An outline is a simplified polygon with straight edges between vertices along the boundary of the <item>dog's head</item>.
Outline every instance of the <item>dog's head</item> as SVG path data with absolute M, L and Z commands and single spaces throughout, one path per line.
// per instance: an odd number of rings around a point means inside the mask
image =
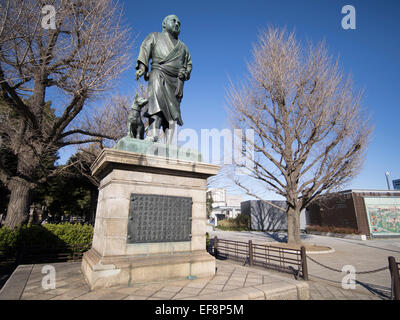
M 147 99 L 143 97 L 136 96 L 134 102 L 133 106 L 140 108 L 141 108 L 147 104 L 148 103 L 148 99 Z

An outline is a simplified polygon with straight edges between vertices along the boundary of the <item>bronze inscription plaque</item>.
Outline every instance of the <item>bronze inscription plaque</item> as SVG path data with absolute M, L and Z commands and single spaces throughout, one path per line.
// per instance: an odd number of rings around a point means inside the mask
M 131 194 L 128 225 L 127 243 L 171 242 L 180 241 L 190 241 L 191 237 L 192 211 L 192 198 L 188 197 L 180 197 L 160 195 L 138 194 Z

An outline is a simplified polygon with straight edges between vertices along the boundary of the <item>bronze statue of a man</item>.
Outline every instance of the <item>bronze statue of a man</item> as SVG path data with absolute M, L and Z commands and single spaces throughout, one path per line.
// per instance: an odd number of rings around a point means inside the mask
M 149 130 L 147 134 L 146 140 L 157 141 L 159 137 L 159 133 L 161 126 L 165 134 L 167 143 L 171 143 L 176 128 L 176 124 L 183 125 L 180 109 L 180 104 L 183 94 L 183 82 L 189 80 L 192 67 L 192 63 L 189 51 L 185 44 L 178 39 L 180 31 L 180 21 L 176 15 L 169 15 L 163 20 L 162 27 L 162 32 L 154 32 L 149 34 L 145 39 L 141 45 L 136 67 L 136 81 L 143 75 L 145 80 L 148 81 L 148 110 L 146 116 L 149 117 Z M 151 60 L 151 69 L 148 73 L 150 58 Z

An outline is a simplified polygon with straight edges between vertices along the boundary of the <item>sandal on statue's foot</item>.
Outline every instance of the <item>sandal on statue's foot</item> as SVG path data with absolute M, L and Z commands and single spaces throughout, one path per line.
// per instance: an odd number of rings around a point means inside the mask
M 157 142 L 158 138 L 157 140 L 157 137 L 148 136 L 143 140 L 153 142 Z

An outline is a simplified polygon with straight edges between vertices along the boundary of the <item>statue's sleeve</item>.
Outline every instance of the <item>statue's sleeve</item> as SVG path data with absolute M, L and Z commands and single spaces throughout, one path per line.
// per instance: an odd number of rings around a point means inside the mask
M 190 75 L 192 70 L 192 62 L 191 57 L 189 51 L 187 51 L 186 58 L 186 80 L 189 80 L 190 79 Z
M 151 59 L 152 51 L 153 46 L 155 41 L 155 37 L 154 33 L 150 33 L 144 40 L 141 45 L 138 58 L 137 59 L 136 69 L 140 68 L 139 67 L 139 62 L 146 66 L 146 71 L 147 71 L 149 66 L 149 60 Z

